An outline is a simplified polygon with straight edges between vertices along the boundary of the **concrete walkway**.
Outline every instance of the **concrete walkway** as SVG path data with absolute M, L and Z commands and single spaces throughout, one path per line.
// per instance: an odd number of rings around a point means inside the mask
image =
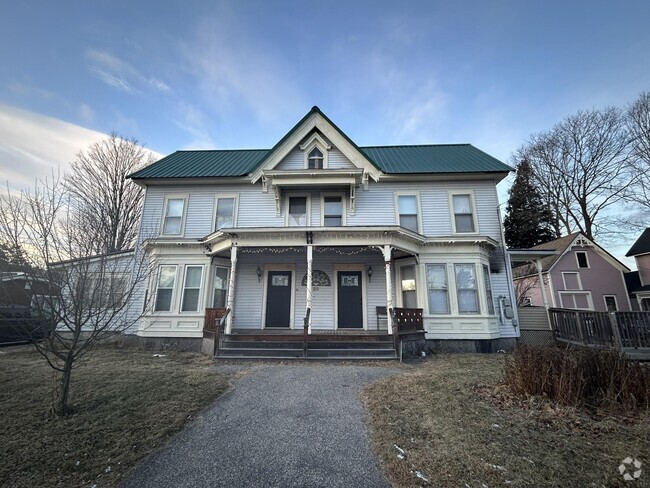
M 241 366 L 250 369 L 249 374 L 235 381 L 234 387 L 207 409 L 199 419 L 170 441 L 168 445 L 145 460 L 123 483 L 122 487 L 230 487 L 390 487 L 379 471 L 377 460 L 370 451 L 359 393 L 364 385 L 397 371 L 388 367 L 306 364 Z M 222 366 L 221 372 L 227 374 L 238 367 Z

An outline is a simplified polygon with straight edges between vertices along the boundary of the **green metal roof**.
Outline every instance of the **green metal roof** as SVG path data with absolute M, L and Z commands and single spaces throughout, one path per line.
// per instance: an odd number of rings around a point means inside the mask
M 428 174 L 451 173 L 502 173 L 514 170 L 491 156 L 469 144 L 457 144 L 359 147 L 315 106 L 271 149 L 177 151 L 130 175 L 134 179 L 157 178 L 196 178 L 245 176 L 253 171 L 313 113 L 319 113 L 375 166 L 386 174 Z

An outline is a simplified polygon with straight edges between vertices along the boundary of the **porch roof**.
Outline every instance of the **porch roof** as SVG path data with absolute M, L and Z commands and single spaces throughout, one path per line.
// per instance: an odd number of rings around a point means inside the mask
M 275 227 L 256 227 L 221 229 L 201 239 L 200 242 L 206 246 L 209 254 L 214 254 L 230 248 L 234 245 L 241 247 L 270 247 L 305 246 L 310 243 L 316 246 L 339 246 L 343 247 L 366 246 L 379 246 L 388 245 L 412 254 L 416 254 L 422 251 L 424 247 L 428 246 L 458 244 L 474 244 L 494 247 L 498 247 L 498 242 L 487 236 L 461 236 L 427 237 L 400 226 L 351 226 L 349 227 L 293 227 L 289 228 Z

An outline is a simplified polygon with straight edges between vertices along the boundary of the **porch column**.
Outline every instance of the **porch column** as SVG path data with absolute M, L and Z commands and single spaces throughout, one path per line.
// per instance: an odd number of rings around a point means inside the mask
M 237 260 L 237 246 L 233 245 L 231 249 L 231 263 L 230 276 L 228 285 L 227 300 L 227 306 L 230 310 L 230 313 L 226 321 L 225 334 L 231 334 L 233 319 L 233 313 L 235 285 L 236 270 Z
M 541 259 L 537 259 L 536 262 L 536 266 L 538 275 L 538 279 L 543 302 L 545 309 L 548 309 L 548 303 L 546 293 L 546 291 L 543 279 L 542 270 L 542 266 Z
M 308 329 L 308 333 L 311 334 L 312 330 L 311 326 L 312 320 L 311 316 L 312 302 L 312 275 L 313 253 L 313 247 L 310 243 L 307 246 L 307 274 L 306 289 L 306 313 L 310 313 L 309 318 Z
M 387 318 L 388 332 L 389 334 L 393 334 L 392 325 L 392 316 L 390 311 L 393 307 L 393 293 L 392 289 L 391 268 L 391 257 L 392 249 L 390 245 L 384 245 L 382 252 L 384 257 L 385 265 L 386 289 Z

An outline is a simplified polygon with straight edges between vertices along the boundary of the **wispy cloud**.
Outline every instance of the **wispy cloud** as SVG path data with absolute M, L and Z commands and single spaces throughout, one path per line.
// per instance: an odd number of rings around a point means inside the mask
M 124 92 L 130 93 L 139 92 L 150 87 L 161 92 L 168 92 L 172 89 L 163 81 L 153 77 L 149 77 L 144 75 L 131 64 L 104 50 L 94 49 L 87 49 L 86 53 L 86 57 L 89 63 L 89 69 L 98 76 L 98 78 L 106 84 Z

